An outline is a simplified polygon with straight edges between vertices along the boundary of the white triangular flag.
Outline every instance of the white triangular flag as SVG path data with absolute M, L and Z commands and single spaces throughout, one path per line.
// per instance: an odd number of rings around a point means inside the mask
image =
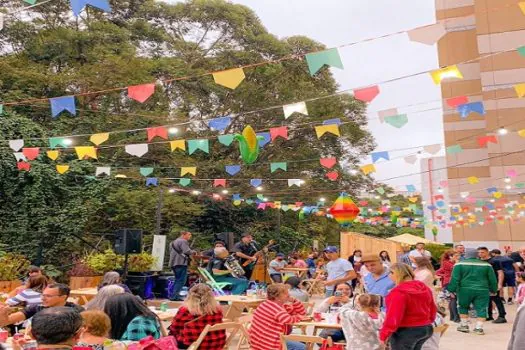
M 96 170 L 96 176 L 103 175 L 110 175 L 111 168 L 109 167 L 97 167 Z
M 433 144 L 435 145 L 431 145 L 425 146 L 423 147 L 424 151 L 431 154 L 435 154 L 439 152 L 441 149 L 441 144 Z
M 398 109 L 396 108 L 392 108 L 386 110 L 378 111 L 378 116 L 381 123 L 384 123 L 386 117 L 399 115 Z
M 19 139 L 15 140 L 11 140 L 9 141 L 9 145 L 12 150 L 16 152 L 20 150 L 24 145 L 24 140 L 22 139 Z
M 17 152 L 13 153 L 18 163 L 19 160 L 20 161 L 27 161 L 26 156 L 21 152 Z
M 136 157 L 141 157 L 147 153 L 148 151 L 148 144 L 131 144 L 125 146 L 125 152 L 131 155 L 138 156 Z
M 433 45 L 443 37 L 447 32 L 442 22 L 434 24 L 425 26 L 408 31 L 407 33 L 410 40 L 422 43 L 428 45 Z
M 0 30 L 2 30 L 4 26 L 4 21 L 5 15 L 4 13 L 0 13 Z
M 407 163 L 411 164 L 415 164 L 417 160 L 418 159 L 416 155 L 409 155 L 411 156 L 404 157 L 404 159 Z
M 299 179 L 288 179 L 288 186 L 290 187 L 294 185 L 298 187 L 300 187 L 301 183 L 301 180 Z
M 307 107 L 305 102 L 299 102 L 294 104 L 284 105 L 283 108 L 285 119 L 286 119 L 294 113 L 296 112 L 304 115 L 308 115 Z

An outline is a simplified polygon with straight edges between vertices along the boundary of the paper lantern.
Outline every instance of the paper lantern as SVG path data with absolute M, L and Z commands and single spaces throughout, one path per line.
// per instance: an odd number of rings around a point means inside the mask
M 341 226 L 349 226 L 356 218 L 359 214 L 360 210 L 347 193 L 342 192 L 337 199 L 329 209 L 329 212 Z

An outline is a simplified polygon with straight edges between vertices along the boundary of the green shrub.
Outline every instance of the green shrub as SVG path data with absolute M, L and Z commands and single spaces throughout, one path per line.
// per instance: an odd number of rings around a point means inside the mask
M 118 255 L 111 249 L 108 249 L 101 253 L 92 253 L 83 259 L 88 267 L 96 273 L 101 275 L 107 272 L 122 268 L 124 260 L 124 256 Z
M 12 253 L 5 253 L 0 256 L 0 281 L 10 281 L 15 280 L 19 278 L 25 274 L 28 270 L 30 265 L 30 261 L 26 259 L 26 257 L 20 254 Z
M 439 262 L 443 253 L 451 248 L 447 246 L 443 245 L 433 244 L 426 244 L 425 246 L 425 250 L 427 250 L 431 253 L 432 257 L 438 261 Z
M 128 270 L 131 272 L 145 272 L 150 271 L 151 267 L 157 259 L 148 253 L 144 252 L 140 254 L 133 254 L 129 255 L 128 260 Z

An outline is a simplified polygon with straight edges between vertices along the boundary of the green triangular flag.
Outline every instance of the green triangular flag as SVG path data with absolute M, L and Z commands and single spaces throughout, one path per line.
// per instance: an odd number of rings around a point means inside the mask
M 408 119 L 406 114 L 401 114 L 399 115 L 389 116 L 384 118 L 384 121 L 389 124 L 397 128 L 401 128 L 402 127 L 408 123 Z
M 287 163 L 285 162 L 275 162 L 270 164 L 271 166 L 271 173 L 275 172 L 276 170 L 280 169 L 284 171 L 287 171 Z
M 149 167 L 143 167 L 145 168 L 140 168 L 140 173 L 141 175 L 146 177 L 147 176 L 153 173 L 154 169 L 155 168 Z
M 449 154 L 456 154 L 462 152 L 463 150 L 461 145 L 453 145 L 446 148 L 446 153 Z
M 3 104 L 0 104 L 0 115 L 4 114 L 3 113 L 3 108 L 4 108 Z
M 476 206 L 479 207 L 480 207 L 484 206 L 485 202 L 482 200 L 477 200 L 476 202 Z
M 60 137 L 51 137 L 50 139 L 49 137 L 49 142 L 50 148 L 56 148 L 59 146 L 65 148 L 69 147 L 68 146 L 68 142 L 66 142 L 66 138 Z
M 288 211 L 290 209 L 288 205 L 282 205 L 281 208 L 284 212 Z
M 29 3 L 27 4 L 33 5 L 38 1 L 36 0 L 24 0 L 24 2 Z
M 248 198 L 245 202 L 247 203 L 245 204 L 253 204 L 253 200 L 249 199 Z
M 186 186 L 190 185 L 191 181 L 191 179 L 187 178 L 182 178 L 179 180 L 179 184 L 182 186 Z
M 385 191 L 383 187 L 380 187 L 376 189 L 376 192 L 382 195 L 386 192 Z
M 196 150 L 200 150 L 206 153 L 209 153 L 209 140 L 205 139 L 200 139 L 198 140 L 189 140 L 187 141 L 188 145 L 188 152 L 191 156 Z
M 517 52 L 522 56 L 525 56 L 525 46 L 520 46 L 522 47 L 517 48 Z
M 416 212 L 417 210 L 417 205 L 415 204 L 410 204 L 409 207 L 412 212 Z
M 225 134 L 227 135 L 222 135 L 218 136 L 218 141 L 222 144 L 226 146 L 230 146 L 233 141 L 234 137 L 232 134 Z
M 332 48 L 334 49 L 330 49 L 318 52 L 310 53 L 305 55 L 309 70 L 312 76 L 315 74 L 325 65 L 342 69 L 344 69 L 344 67 L 339 54 L 337 48 Z
M 262 201 L 263 199 L 264 201 L 264 195 L 262 194 L 257 194 L 257 198 Z
M 525 187 L 525 183 L 516 183 L 515 186 L 517 188 L 523 188 Z
M 447 213 L 447 209 L 439 209 L 439 212 L 444 214 Z

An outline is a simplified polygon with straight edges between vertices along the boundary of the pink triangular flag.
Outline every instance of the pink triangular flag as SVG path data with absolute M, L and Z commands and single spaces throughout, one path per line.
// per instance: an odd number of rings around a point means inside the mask
M 381 123 L 384 123 L 386 118 L 390 116 L 394 116 L 399 115 L 398 109 L 396 108 L 390 108 L 392 109 L 383 110 L 378 112 L 378 116 Z
M 326 174 L 327 179 L 328 178 L 332 181 L 333 181 L 337 180 L 338 176 L 338 172 L 337 171 L 333 171 Z
M 415 164 L 417 160 L 418 159 L 416 155 L 409 155 L 411 156 L 404 157 L 404 159 L 407 163 L 411 164 Z
M 377 85 L 369 87 L 355 90 L 354 91 L 354 97 L 359 100 L 366 102 L 371 102 L 379 93 L 379 87 Z
M 441 145 L 439 144 L 433 144 L 435 145 L 431 145 L 425 146 L 423 147 L 424 151 L 431 154 L 435 154 L 439 152 L 441 149 Z
M 214 179 L 214 183 L 213 186 L 216 187 L 223 186 L 221 187 L 226 187 L 226 179 Z
M 321 158 L 320 160 L 320 164 L 324 167 L 329 169 L 333 167 L 337 162 L 337 159 L 334 157 L 330 157 L 332 158 Z
M 517 174 L 516 170 L 512 169 L 508 169 L 506 173 L 507 177 L 512 178 L 516 177 L 517 175 Z
M 271 140 L 274 141 L 277 137 L 281 137 L 287 140 L 288 138 L 288 130 L 286 126 L 281 126 L 283 127 L 271 128 L 270 130 Z
M 439 182 L 439 185 L 444 188 L 448 187 L 448 182 L 449 181 L 443 180 Z
M 141 103 L 144 103 L 154 92 L 155 88 L 155 84 L 151 83 L 152 84 L 146 84 L 131 86 L 128 87 L 128 97 L 129 97 Z
M 457 97 L 446 99 L 446 103 L 452 108 L 455 108 L 460 105 L 468 103 L 468 97 L 466 96 L 459 96 Z
M 428 45 L 432 45 L 436 43 L 440 38 L 444 36 L 447 32 L 443 24 L 441 23 L 437 23 L 435 24 L 429 25 L 414 29 L 407 32 L 410 40 L 422 43 Z
M 23 148 L 22 151 L 23 155 L 29 160 L 33 160 L 37 158 L 39 154 L 39 148 L 37 147 L 33 147 L 35 148 Z

